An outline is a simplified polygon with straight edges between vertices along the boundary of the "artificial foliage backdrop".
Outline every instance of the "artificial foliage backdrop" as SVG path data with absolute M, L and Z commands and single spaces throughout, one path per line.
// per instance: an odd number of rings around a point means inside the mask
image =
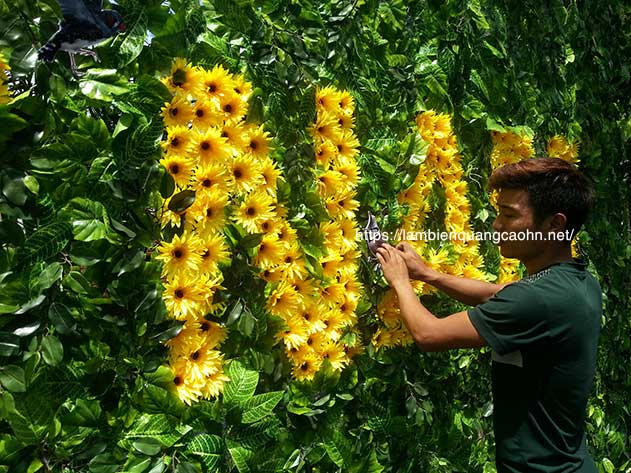
M 395 296 L 381 276 L 360 234 L 371 212 L 383 230 L 400 235 L 423 231 L 489 231 L 496 211 L 485 184 L 492 170 L 503 164 L 548 155 L 574 162 L 594 180 L 598 205 L 573 250 L 587 258 L 604 291 L 604 311 L 597 374 L 586 418 L 589 448 L 602 472 L 627 472 L 631 467 L 631 417 L 629 410 L 631 339 L 631 160 L 627 151 L 631 134 L 631 9 L 624 1 L 514 2 L 497 0 L 419 1 L 199 1 L 119 0 L 114 4 L 125 20 L 127 30 L 96 47 L 101 61 L 78 57 L 80 76 L 72 76 L 65 52 L 49 65 L 37 61 L 37 50 L 55 31 L 61 14 L 56 0 L 0 0 L 0 371 L 0 472 L 331 472 L 494 472 L 489 349 L 428 354 L 418 350 L 398 317 Z M 446 273 L 502 282 L 522 277 L 519 263 L 501 258 L 492 241 L 410 241 L 431 266 Z M 414 283 L 418 296 L 439 317 L 465 308 L 423 283 Z

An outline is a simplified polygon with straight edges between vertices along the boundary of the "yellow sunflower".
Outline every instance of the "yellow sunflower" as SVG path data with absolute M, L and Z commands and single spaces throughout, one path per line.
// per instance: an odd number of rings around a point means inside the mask
M 172 280 L 165 283 L 165 289 L 163 295 L 164 302 L 170 314 L 179 320 L 184 320 L 189 316 L 194 317 L 198 314 L 203 311 L 206 303 L 207 295 L 203 282 L 197 277 L 184 274 L 178 274 Z
M 158 256 L 155 258 L 163 262 L 163 275 L 170 277 L 180 273 L 191 274 L 195 274 L 199 268 L 202 261 L 200 253 L 202 248 L 202 241 L 195 235 L 185 231 L 181 236 L 175 235 L 171 242 L 162 242 L 158 248 Z
M 320 368 L 322 363 L 321 357 L 320 359 L 316 354 L 307 356 L 299 361 L 294 367 L 292 371 L 292 375 L 299 381 L 307 381 L 312 380 L 315 375 Z
M 273 201 L 269 195 L 261 192 L 252 192 L 246 196 L 241 204 L 232 215 L 235 222 L 243 226 L 245 230 L 251 233 L 255 233 L 259 231 L 260 223 L 274 217 L 273 210 Z
M 204 72 L 201 82 L 206 96 L 210 99 L 220 99 L 227 94 L 234 93 L 234 87 L 235 85 L 233 80 L 231 74 L 220 65 L 216 65 L 212 70 Z
M 258 266 L 263 269 L 275 267 L 282 263 L 286 249 L 286 245 L 278 239 L 277 235 L 265 235 L 259 245 L 255 261 Z
M 263 183 L 263 178 L 260 172 L 260 168 L 258 163 L 251 155 L 240 155 L 228 161 L 227 164 L 229 171 L 229 186 L 237 192 L 249 192 L 258 186 Z
M 192 122 L 193 128 L 200 130 L 204 130 L 210 127 L 219 127 L 223 125 L 223 117 L 218 108 L 212 101 L 203 98 L 196 101 L 192 111 Z
M 305 325 L 301 317 L 288 317 L 285 321 L 284 320 L 286 327 L 276 334 L 276 341 L 282 341 L 287 348 L 297 348 L 305 344 L 309 335 L 306 330 Z
M 237 155 L 245 153 L 247 150 L 247 130 L 242 123 L 225 123 L 222 128 L 222 137 L 226 138 L 226 139 L 232 148 L 233 154 Z
M 354 199 L 354 192 L 346 192 L 339 195 L 336 195 L 326 198 L 325 205 L 330 216 L 334 218 L 354 218 L 355 212 L 359 207 L 359 202 Z
M 315 154 L 316 164 L 324 169 L 328 169 L 329 165 L 336 156 L 337 154 L 337 148 L 329 141 L 323 141 L 316 147 Z
M 192 144 L 192 136 L 193 134 L 191 130 L 184 126 L 167 127 L 167 139 L 163 142 L 161 144 L 166 154 L 172 156 L 177 156 L 186 157 L 190 155 Z
M 201 242 L 201 262 L 199 268 L 202 274 L 206 274 L 211 275 L 216 273 L 219 269 L 219 265 L 229 261 L 230 253 L 226 246 L 224 238 L 221 233 L 215 233 L 206 236 Z
M 240 96 L 243 101 L 247 102 L 252 92 L 252 84 L 246 81 L 242 75 L 238 75 L 234 77 L 233 84 L 233 91 Z
M 195 223 L 198 234 L 203 237 L 214 232 L 220 231 L 225 226 L 225 212 L 224 210 L 228 203 L 228 198 L 225 192 L 219 187 L 209 188 L 208 191 L 197 196 L 196 200 L 190 208 L 188 214 Z
M 224 163 L 211 163 L 206 165 L 201 165 L 197 167 L 194 176 L 192 186 L 195 191 L 197 197 L 211 190 L 218 189 L 225 193 L 228 189 L 228 175 Z
M 231 91 L 222 96 L 219 100 L 219 107 L 223 114 L 223 119 L 227 122 L 239 122 L 244 118 L 247 111 L 247 103 L 241 100 L 241 96 L 235 93 L 231 89 Z
M 297 292 L 293 286 L 286 281 L 281 281 L 268 298 L 267 307 L 272 314 L 280 316 L 284 318 L 290 317 L 298 312 L 304 305 L 304 301 L 301 295 Z
M 342 131 L 335 116 L 328 113 L 319 113 L 316 122 L 308 129 L 314 138 L 316 145 L 318 145 L 327 140 L 332 141 L 335 145 L 341 139 Z
M 200 83 L 201 75 L 199 70 L 182 58 L 177 58 L 172 66 L 170 74 L 162 80 L 173 94 L 186 96 L 189 95 L 197 96 L 200 91 L 201 81 Z
M 355 105 L 353 96 L 347 91 L 345 90 L 340 92 L 339 97 L 339 105 L 343 113 L 347 115 L 352 115 L 355 110 Z
M 335 114 L 342 110 L 340 104 L 342 98 L 338 90 L 331 86 L 316 89 L 316 107 L 319 113 L 330 113 Z
M 206 166 L 215 163 L 220 163 L 230 156 L 230 147 L 226 139 L 221 136 L 221 129 L 212 126 L 204 131 L 195 131 L 192 136 L 193 148 L 193 152 L 199 157 L 199 161 L 202 166 Z
M 195 385 L 202 385 L 206 383 L 206 378 L 220 371 L 223 367 L 223 355 L 220 351 L 211 349 L 209 345 L 203 344 L 191 352 L 190 352 L 186 358 L 188 365 L 189 377 Z
M 345 178 L 342 174 L 335 170 L 330 170 L 322 172 L 316 173 L 316 177 L 317 191 L 321 198 L 326 198 L 335 195 L 341 190 L 345 191 L 350 189 L 345 184 Z
M 344 184 L 349 187 L 352 188 L 356 187 L 359 181 L 359 167 L 357 163 L 354 159 L 342 156 L 339 156 L 332 167 L 332 169 L 338 172 L 344 176 Z
M 247 152 L 256 157 L 262 159 L 268 156 L 270 149 L 270 144 L 269 133 L 263 130 L 263 126 L 250 129 L 246 138 L 246 148 Z
M 166 169 L 168 173 L 172 176 L 175 183 L 178 187 L 183 188 L 187 187 L 192 178 L 195 166 L 194 161 L 190 157 L 168 154 L 160 160 L 160 164 Z
M 171 366 L 173 373 L 173 385 L 177 395 L 181 401 L 189 405 L 197 401 L 202 394 L 201 390 L 202 385 L 198 383 L 196 384 L 190 376 L 190 372 L 188 368 L 188 362 L 183 358 Z
M 321 357 L 325 360 L 329 362 L 334 370 L 341 371 L 350 361 L 345 352 L 344 346 L 336 342 L 331 340 L 324 344 L 318 351 Z
M 193 109 L 190 102 L 184 97 L 176 95 L 170 103 L 165 103 L 165 106 L 161 109 L 165 126 L 169 127 L 176 126 L 184 126 L 186 127 L 193 117 Z
M 359 149 L 360 144 L 358 140 L 354 134 L 350 131 L 345 131 L 344 133 L 340 134 L 337 138 L 332 140 L 333 144 L 337 147 L 337 154 L 342 157 L 349 158 L 354 158 L 359 152 L 358 147 Z

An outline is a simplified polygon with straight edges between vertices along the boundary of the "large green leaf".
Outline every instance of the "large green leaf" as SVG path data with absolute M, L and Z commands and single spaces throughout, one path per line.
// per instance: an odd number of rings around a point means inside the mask
M 188 443 L 186 452 L 200 457 L 207 471 L 213 471 L 217 470 L 222 461 L 224 445 L 223 440 L 218 435 L 200 434 L 192 438 L 192 440 Z
M 243 412 L 242 421 L 245 423 L 254 423 L 270 415 L 275 407 L 282 398 L 284 393 L 280 390 L 275 392 L 269 392 L 256 395 L 252 397 L 243 403 Z
M 225 384 L 224 393 L 224 399 L 227 404 L 243 404 L 251 398 L 255 391 L 258 383 L 259 376 L 257 372 L 246 368 L 242 363 L 237 360 L 232 360 L 226 369 L 226 373 L 230 380 Z
M 106 208 L 102 203 L 85 198 L 78 197 L 71 200 L 61 211 L 60 215 L 65 218 L 71 223 L 75 239 L 81 241 L 91 241 L 103 239 L 115 239 L 116 235 L 111 228 L 108 214 Z

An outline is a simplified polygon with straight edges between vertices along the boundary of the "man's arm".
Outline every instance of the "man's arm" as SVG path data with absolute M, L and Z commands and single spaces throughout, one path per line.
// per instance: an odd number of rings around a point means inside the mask
M 427 283 L 435 287 L 444 292 L 451 297 L 465 304 L 474 306 L 486 301 L 507 285 L 505 284 L 494 284 L 483 281 L 450 275 L 441 273 L 429 267 L 415 251 L 409 243 L 404 242 L 399 244 L 396 248 L 401 254 L 407 266 L 410 277 Z
M 398 298 L 401 317 L 416 343 L 424 351 L 439 351 L 454 348 L 471 348 L 485 346 L 486 342 L 477 331 L 471 322 L 466 312 L 461 312 L 439 319 L 424 307 L 418 299 L 410 283 L 407 267 L 402 255 L 394 248 L 381 247 L 377 251 L 377 257 L 381 264 L 384 275 L 397 294 Z

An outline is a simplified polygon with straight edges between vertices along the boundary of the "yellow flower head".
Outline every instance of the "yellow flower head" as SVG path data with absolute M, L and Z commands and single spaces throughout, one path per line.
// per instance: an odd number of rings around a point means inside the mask
M 286 248 L 286 245 L 278 239 L 276 235 L 265 235 L 259 245 L 256 257 L 256 265 L 263 269 L 272 268 L 281 264 L 283 259 Z
M 339 105 L 342 111 L 346 115 L 352 115 L 355 110 L 355 105 L 353 96 L 347 91 L 345 90 L 339 93 Z
M 193 128 L 200 130 L 205 130 L 210 127 L 219 127 L 223 125 L 223 115 L 215 104 L 209 100 L 201 98 L 197 100 L 193 108 L 192 115 L 192 122 Z
M 214 99 L 220 99 L 225 95 L 234 93 L 234 83 L 231 74 L 220 65 L 216 65 L 211 71 L 206 71 L 203 75 L 201 81 L 204 91 L 208 99 L 216 98 Z
M 205 192 L 198 195 L 194 203 L 189 209 L 189 215 L 196 223 L 198 232 L 203 238 L 207 235 L 222 230 L 225 224 L 225 208 L 228 202 L 228 198 L 225 192 L 219 187 L 214 187 Z
M 316 164 L 324 169 L 328 169 L 329 165 L 336 156 L 337 154 L 337 149 L 335 145 L 329 141 L 324 141 L 316 147 L 315 156 Z
M 259 225 L 264 221 L 273 218 L 273 202 L 270 196 L 264 193 L 258 192 L 254 192 L 247 195 L 233 215 L 233 219 L 247 231 L 251 233 L 255 233 L 259 231 Z
M 186 359 L 188 363 L 189 378 L 197 385 L 202 385 L 206 383 L 206 378 L 219 372 L 223 367 L 223 355 L 220 351 L 211 349 L 208 345 L 204 344 L 187 354 Z
M 325 360 L 329 362 L 334 370 L 341 371 L 350 361 L 345 352 L 344 346 L 336 342 L 331 340 L 324 344 L 318 351 L 321 357 Z
M 291 281 L 302 278 L 306 275 L 306 271 L 303 259 L 300 251 L 298 245 L 291 245 L 286 250 L 282 258 L 281 268 L 285 276 Z
M 251 129 L 248 134 L 246 140 L 246 148 L 247 152 L 256 157 L 262 159 L 268 156 L 270 150 L 269 137 L 269 133 L 263 130 L 263 126 Z
M 201 74 L 199 70 L 182 58 L 177 58 L 172 67 L 171 72 L 163 81 L 165 84 L 173 94 L 186 96 L 190 94 L 194 96 L 199 94 L 201 83 Z
M 179 273 L 192 274 L 196 273 L 203 259 L 200 254 L 202 246 L 202 242 L 196 235 L 185 232 L 181 236 L 175 235 L 171 242 L 162 242 L 158 249 L 159 254 L 156 258 L 164 263 L 163 273 L 169 277 L 174 276 Z
M 297 313 L 304 305 L 304 300 L 291 284 L 286 281 L 281 281 L 274 291 L 271 294 L 268 300 L 267 307 L 272 314 L 280 316 L 286 319 Z
M 326 87 L 317 89 L 316 94 L 316 106 L 319 113 L 338 113 L 341 109 L 340 103 L 342 98 L 338 90 L 331 86 Z
M 238 75 L 234 77 L 233 84 L 233 91 L 240 96 L 243 101 L 247 102 L 252 92 L 252 84 L 246 81 L 242 75 Z
M 338 142 L 342 134 L 342 131 L 335 115 L 324 113 L 319 113 L 316 122 L 309 129 L 317 145 L 327 140 L 334 142 Z
M 358 140 L 354 134 L 350 131 L 346 131 L 340 135 L 337 140 L 332 140 L 334 144 L 337 148 L 337 154 L 342 157 L 349 158 L 354 158 L 359 152 L 358 148 L 360 144 Z
M 332 196 L 339 192 L 340 188 L 344 190 L 350 190 L 345 184 L 345 178 L 342 174 L 335 170 L 329 170 L 323 172 L 317 173 L 316 180 L 318 193 L 322 199 L 331 196 Z
M 187 361 L 182 357 L 178 362 L 170 366 L 173 372 L 173 385 L 179 399 L 188 405 L 190 405 L 194 402 L 198 401 L 199 397 L 202 395 L 201 390 L 202 386 L 198 383 L 196 385 L 194 381 L 190 376 Z
M 195 165 L 193 161 L 190 157 L 168 154 L 160 160 L 160 164 L 166 169 L 168 173 L 172 176 L 175 183 L 178 187 L 183 188 L 187 187 L 192 178 Z
M 192 186 L 196 192 L 197 197 L 212 190 L 217 189 L 225 193 L 228 189 L 228 176 L 227 171 L 223 163 L 211 163 L 206 165 L 200 165 L 196 170 Z
M 274 196 L 276 195 L 276 191 L 278 178 L 282 173 L 277 167 L 275 162 L 271 159 L 269 157 L 265 157 L 260 161 L 259 166 L 260 171 L 263 179 L 263 183 L 259 186 L 258 190 L 263 190 Z
M 230 147 L 226 139 L 221 136 L 221 129 L 212 126 L 204 131 L 196 131 L 193 135 L 193 152 L 199 157 L 201 166 L 206 166 L 215 163 L 221 163 L 230 156 L 231 152 Z
M 176 95 L 170 103 L 165 103 L 165 106 L 161 109 L 165 126 L 171 127 L 174 126 L 187 126 L 193 117 L 193 109 L 189 101 L 184 97 Z
M 221 97 L 219 103 L 220 109 L 223 113 L 223 117 L 226 122 L 238 122 L 243 119 L 247 111 L 247 104 L 242 101 L 241 96 L 231 91 L 230 92 Z
M 176 126 L 167 128 L 167 139 L 161 144 L 166 154 L 173 156 L 179 156 L 186 157 L 190 154 L 192 146 L 192 139 L 193 133 L 186 126 Z
M 315 354 L 304 357 L 299 363 L 295 365 L 292 371 L 292 375 L 299 381 L 307 381 L 312 380 L 315 375 L 320 368 L 322 363 L 322 359 Z
M 201 259 L 200 270 L 203 274 L 214 275 L 219 269 L 219 265 L 229 261 L 230 253 L 226 247 L 224 238 L 221 233 L 213 233 L 215 234 L 208 235 L 202 240 L 201 251 Z
M 297 348 L 305 344 L 309 335 L 306 329 L 305 325 L 300 317 L 288 317 L 285 321 L 286 328 L 276 334 L 276 341 L 282 341 L 287 348 Z
M 261 176 L 259 164 L 251 155 L 242 155 L 234 158 L 228 162 L 229 174 L 229 183 L 231 188 L 238 192 L 249 192 L 258 186 L 263 183 L 263 177 Z
M 344 181 L 347 186 L 351 188 L 356 187 L 359 181 L 359 167 L 357 163 L 354 159 L 342 156 L 339 156 L 332 168 L 344 176 Z
M 328 197 L 325 202 L 325 205 L 329 214 L 333 218 L 354 218 L 355 212 L 359 207 L 359 202 L 354 199 L 354 192 L 346 192 L 339 195 Z
M 163 294 L 164 301 L 169 313 L 179 320 L 185 320 L 189 317 L 196 317 L 204 309 L 208 295 L 206 291 L 203 282 L 199 278 L 181 273 L 176 276 L 165 284 L 165 290 Z
M 226 123 L 222 128 L 222 136 L 227 139 L 233 150 L 233 154 L 239 155 L 245 153 L 247 150 L 247 130 L 241 123 Z

